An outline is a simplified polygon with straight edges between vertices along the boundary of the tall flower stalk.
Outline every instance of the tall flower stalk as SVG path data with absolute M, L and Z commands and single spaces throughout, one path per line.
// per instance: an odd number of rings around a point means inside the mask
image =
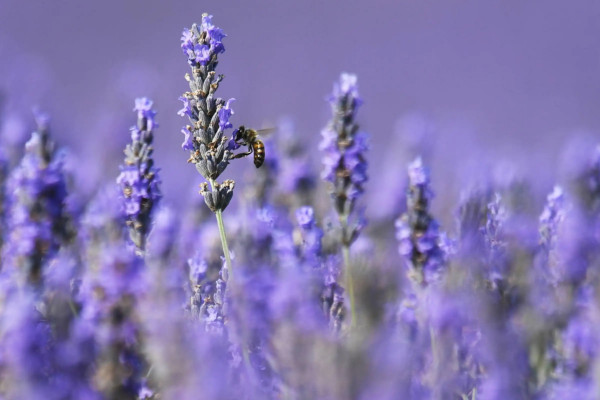
M 363 186 L 367 179 L 367 165 L 365 154 L 368 148 L 367 143 L 368 135 L 364 132 L 359 131 L 359 127 L 355 120 L 357 109 L 363 103 L 358 94 L 356 75 L 342 73 L 339 82 L 334 84 L 333 92 L 328 99 L 332 109 L 333 118 L 322 132 L 323 138 L 319 146 L 324 153 L 323 159 L 324 169 L 321 177 L 330 184 L 330 192 L 341 227 L 341 242 L 345 273 L 345 285 L 350 299 L 351 319 L 351 324 L 355 326 L 356 320 L 354 285 L 350 263 L 350 246 L 358 237 L 365 223 L 361 214 L 357 212 L 356 205 L 364 190 Z
M 191 152 L 188 162 L 195 164 L 197 170 L 210 184 L 210 189 L 207 183 L 201 184 L 200 191 L 208 207 L 215 213 L 219 229 L 224 254 L 228 270 L 232 273 L 231 259 L 223 222 L 222 213 L 228 205 L 232 197 L 235 184 L 233 180 L 225 180 L 222 184 L 216 181 L 228 165 L 232 156 L 231 147 L 225 134 L 225 130 L 232 127 L 229 119 L 233 112 L 230 105 L 234 99 L 225 100 L 215 95 L 223 76 L 215 72 L 218 62 L 218 55 L 226 51 L 221 40 L 226 36 L 221 29 L 212 24 L 212 16 L 203 13 L 201 25 L 193 24 L 190 29 L 185 29 L 181 38 L 181 47 L 188 60 L 192 72 L 185 75 L 191 90 L 184 93 L 180 98 L 184 107 L 178 113 L 182 116 L 188 116 L 190 124 L 181 130 L 185 137 L 182 148 Z
M 538 252 L 543 268 L 544 275 L 551 284 L 556 284 L 563 278 L 557 268 L 560 261 L 556 250 L 558 238 L 559 229 L 566 215 L 565 194 L 561 186 L 556 185 L 548 196 L 542 213 L 539 218 L 539 241 L 540 251 Z
M 146 241 L 151 225 L 151 214 L 161 197 L 159 186 L 160 182 L 157 169 L 154 165 L 153 154 L 153 130 L 157 125 L 154 119 L 156 113 L 152 108 L 153 102 L 146 98 L 137 98 L 135 102 L 135 106 L 133 110 L 137 112 L 137 125 L 131 128 L 131 138 L 132 142 L 127 145 L 124 151 L 125 155 L 124 163 L 121 167 L 121 172 L 116 181 L 121 187 L 124 198 L 126 221 L 129 231 L 129 235 L 139 252 L 145 253 Z
M 410 164 L 408 169 L 409 185 L 407 196 L 407 210 L 396 222 L 396 236 L 399 243 L 399 254 L 405 258 L 408 269 L 408 276 L 413 283 L 424 287 L 438 280 L 445 264 L 444 237 L 440 234 L 438 222 L 429 214 L 429 204 L 434 195 L 430 187 L 429 171 L 423 165 L 421 158 L 418 158 Z
M 44 265 L 56 254 L 61 246 L 70 244 L 74 236 L 74 233 L 66 207 L 67 191 L 63 169 L 63 157 L 57 152 L 49 130 L 49 119 L 45 114 L 36 114 L 37 129 L 26 144 L 25 153 L 20 163 L 10 176 L 7 183 L 8 200 L 7 229 L 7 241 L 2 258 L 5 266 L 16 267 L 19 271 L 19 277 L 31 285 L 38 286 L 42 283 Z

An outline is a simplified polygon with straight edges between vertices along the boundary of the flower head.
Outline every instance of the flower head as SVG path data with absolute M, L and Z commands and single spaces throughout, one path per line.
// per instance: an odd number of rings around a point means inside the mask
M 539 218 L 540 228 L 540 242 L 545 249 L 550 250 L 554 248 L 556 244 L 558 227 L 564 218 L 565 210 L 565 195 L 563 189 L 559 186 L 555 186 L 552 191 L 547 197 L 547 201 L 543 211 Z
M 218 189 L 212 184 L 223 172 L 233 157 L 231 142 L 225 135 L 225 131 L 233 126 L 230 119 L 234 112 L 231 106 L 235 99 L 225 100 L 216 96 L 216 92 L 224 75 L 217 75 L 215 70 L 218 62 L 218 55 L 225 50 L 221 40 L 226 37 L 223 31 L 212 23 L 212 16 L 203 13 L 201 25 L 194 24 L 190 29 L 184 29 L 181 39 L 181 47 L 192 69 L 192 74 L 187 74 L 186 79 L 189 83 L 190 91 L 183 94 L 179 99 L 183 102 L 183 107 L 177 114 L 189 117 L 190 124 L 183 128 L 184 140 L 181 147 L 191 153 L 188 162 L 195 164 L 197 170 L 207 181 L 211 182 L 210 192 L 216 192 L 205 198 L 206 201 L 213 200 L 211 204 L 207 203 L 212 211 L 222 210 L 221 206 L 222 202 L 214 203 L 215 196 L 219 197 Z M 233 185 L 225 185 L 232 189 Z
M 194 24 L 191 29 L 185 28 L 182 34 L 181 41 L 181 47 L 191 66 L 204 66 L 215 59 L 218 54 L 226 51 L 221 41 L 226 36 L 221 29 L 213 25 L 211 15 L 203 14 L 200 26 Z
M 132 241 L 142 252 L 145 248 L 145 242 L 150 229 L 152 210 L 162 196 L 159 189 L 160 179 L 158 175 L 159 169 L 154 167 L 153 152 L 153 127 L 157 126 L 154 120 L 156 113 L 152 108 L 152 101 L 146 98 L 137 98 L 135 102 L 134 111 L 137 111 L 138 117 L 137 126 L 133 127 L 132 142 L 126 146 L 124 163 L 121 167 L 121 171 L 116 181 L 121 188 L 123 196 L 123 203 Z
M 39 126 L 26 144 L 25 153 L 20 163 L 10 175 L 7 182 L 8 204 L 7 223 L 8 240 L 4 248 L 3 261 L 8 265 L 16 267 L 22 272 L 21 278 L 25 278 L 30 283 L 37 284 L 41 283 L 44 264 L 55 255 L 61 245 L 69 243 L 74 236 L 69 214 L 66 207 L 67 190 L 63 168 L 64 161 L 62 155 L 55 150 L 55 146 L 50 136 L 47 116 L 37 113 L 36 118 Z
M 409 277 L 415 282 L 424 286 L 437 280 L 445 264 L 446 253 L 444 249 L 446 240 L 439 230 L 439 225 L 428 212 L 429 200 L 434 196 L 429 184 L 430 182 L 429 173 L 423 164 L 421 158 L 417 158 L 408 166 L 409 184 L 407 195 L 407 210 L 396 222 L 396 237 L 399 243 L 398 250 L 405 260 L 409 268 Z
M 368 134 L 359 131 L 355 119 L 357 108 L 361 104 L 356 83 L 357 79 L 355 75 L 343 73 L 339 82 L 335 83 L 332 95 L 328 99 L 331 105 L 333 117 L 329 124 L 322 131 L 322 140 L 319 147 L 323 152 L 323 167 L 322 178 L 330 184 L 330 191 L 333 201 L 335 210 L 343 221 L 347 221 L 354 212 L 356 202 L 364 191 L 364 185 L 368 178 L 367 173 L 367 162 L 365 156 L 368 149 Z M 358 231 L 347 226 L 342 226 L 342 243 L 346 246 L 356 239 Z

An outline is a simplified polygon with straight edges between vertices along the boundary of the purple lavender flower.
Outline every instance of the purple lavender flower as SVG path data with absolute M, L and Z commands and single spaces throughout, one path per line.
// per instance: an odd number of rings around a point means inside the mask
M 218 335 L 225 335 L 225 318 L 223 310 L 225 300 L 224 293 L 226 286 L 225 267 L 219 268 L 221 266 L 208 265 L 210 264 L 198 253 L 188 260 L 189 278 L 192 290 L 192 295 L 190 301 L 190 310 L 193 316 L 197 318 L 204 323 L 205 330 L 210 333 Z
M 192 67 L 200 65 L 204 66 L 211 61 L 216 63 L 216 56 L 225 51 L 222 40 L 226 36 L 220 28 L 216 27 L 212 24 L 212 15 L 203 14 L 200 29 L 194 24 L 191 29 L 184 29 L 181 39 L 181 48 L 188 57 L 188 62 Z M 201 40 L 197 40 L 202 34 Z
M 321 177 L 330 184 L 330 192 L 341 227 L 341 242 L 345 268 L 345 285 L 348 290 L 351 314 L 351 324 L 354 325 L 356 321 L 354 290 L 349 251 L 351 244 L 355 241 L 366 224 L 361 212 L 356 213 L 356 203 L 363 192 L 363 186 L 367 179 L 367 163 L 365 157 L 367 146 L 368 134 L 360 132 L 355 119 L 358 107 L 362 104 L 358 92 L 355 75 L 342 73 L 339 83 L 335 83 L 332 95 L 328 99 L 331 105 L 333 117 L 329 124 L 322 132 L 323 139 L 320 144 L 320 149 L 324 152 L 323 159 L 324 168 Z
M 324 235 L 323 230 L 319 228 L 316 224 L 313 207 L 305 206 L 296 210 L 296 218 L 300 228 L 300 237 L 302 241 L 301 252 L 301 260 L 308 268 L 303 269 L 306 274 L 314 279 L 318 279 L 318 284 L 314 285 L 321 291 L 320 298 L 322 310 L 324 314 L 329 320 L 330 326 L 335 332 L 339 332 L 345 315 L 345 289 L 340 285 L 341 261 L 338 256 L 334 255 L 324 256 L 322 249 L 322 240 Z
M 564 218 L 565 212 L 564 208 L 565 204 L 564 193 L 563 189 L 559 186 L 555 186 L 552 192 L 548 195 L 546 204 L 542 213 L 539 218 L 540 228 L 540 245 L 547 251 L 553 250 L 556 246 L 558 228 Z
M 152 212 L 161 197 L 159 186 L 160 180 L 157 169 L 154 165 L 153 154 L 153 128 L 158 126 L 155 121 L 156 112 L 152 108 L 152 101 L 146 98 L 136 98 L 134 110 L 138 116 L 137 126 L 131 128 L 132 143 L 126 145 L 124 164 L 121 168 L 121 172 L 116 181 L 123 191 L 125 213 L 127 217 L 127 223 L 131 240 L 141 252 L 145 251 L 147 235 L 150 231 Z
M 563 190 L 560 186 L 555 186 L 553 190 L 547 197 L 546 203 L 542 212 L 539 218 L 540 250 L 538 254 L 538 262 L 541 269 L 539 273 L 547 279 L 548 283 L 554 285 L 563 279 L 560 266 L 561 260 L 559 260 L 557 247 L 559 232 L 562 223 L 565 218 L 566 213 L 565 194 Z
M 355 120 L 357 110 L 362 101 L 359 97 L 356 83 L 357 77 L 351 74 L 343 73 L 340 78 L 340 82 L 335 84 L 332 95 L 328 99 L 332 108 L 333 118 L 328 125 L 322 132 L 323 139 L 320 144 L 320 149 L 324 152 L 323 159 L 324 169 L 321 177 L 331 184 L 331 195 L 334 203 L 334 207 L 342 222 L 342 245 L 348 246 L 355 241 L 360 232 L 361 224 L 351 228 L 348 225 L 348 221 L 354 213 L 356 202 L 363 192 L 363 186 L 367 179 L 367 163 L 364 155 L 368 149 L 368 134 L 360 132 Z
M 73 227 L 66 209 L 67 192 L 63 170 L 63 158 L 56 152 L 54 143 L 49 135 L 48 117 L 42 114 L 36 114 L 38 127 L 26 145 L 26 152 L 19 165 L 11 174 L 7 183 L 9 209 L 6 223 L 9 234 L 2 258 L 5 266 L 11 266 L 20 270 L 21 278 L 34 285 L 41 285 L 44 264 L 56 253 L 61 245 L 68 245 L 74 237 Z
M 421 158 L 418 158 L 410 164 L 408 169 L 409 181 L 409 187 L 407 195 L 407 210 L 396 222 L 396 237 L 398 241 L 398 249 L 400 254 L 405 260 L 409 269 L 408 275 L 415 284 L 426 286 L 438 280 L 440 274 L 444 268 L 446 255 L 440 245 L 441 238 L 438 224 L 428 211 L 430 201 L 433 197 L 433 193 L 430 187 L 429 172 L 423 165 Z
M 506 220 L 506 212 L 501 203 L 501 196 L 496 192 L 492 200 L 487 207 L 487 214 L 485 226 L 481 228 L 488 255 L 488 279 L 495 288 L 499 283 L 505 281 L 508 266 L 505 254 L 506 243 L 503 239 L 501 231 L 502 227 Z
M 220 193 L 220 189 L 215 186 L 215 181 L 229 164 L 232 154 L 227 144 L 229 140 L 224 135 L 225 130 L 232 126 L 229 120 L 233 113 L 231 105 L 234 99 L 225 100 L 214 95 L 224 75 L 216 75 L 215 69 L 218 63 L 218 55 L 225 51 L 221 40 L 226 36 L 221 29 L 212 25 L 212 16 L 203 13 L 201 26 L 194 24 L 191 29 L 185 29 L 182 36 L 182 49 L 187 58 L 192 70 L 192 74 L 185 74 L 191 90 L 179 98 L 183 103 L 183 107 L 178 113 L 183 116 L 188 115 L 191 125 L 186 126 L 182 131 L 185 137 L 182 149 L 190 151 L 191 155 L 188 161 L 194 163 L 200 174 L 211 183 L 211 195 L 204 198 L 213 200 L 209 206 L 213 210 L 224 210 L 231 199 L 232 191 L 224 196 Z M 229 186 L 233 191 L 233 184 Z

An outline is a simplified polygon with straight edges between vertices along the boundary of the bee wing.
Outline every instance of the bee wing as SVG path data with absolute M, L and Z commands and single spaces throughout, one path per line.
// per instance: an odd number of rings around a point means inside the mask
M 276 128 L 272 127 L 270 128 L 265 128 L 257 130 L 256 131 L 258 135 L 263 138 L 269 137 L 271 135 L 276 131 Z

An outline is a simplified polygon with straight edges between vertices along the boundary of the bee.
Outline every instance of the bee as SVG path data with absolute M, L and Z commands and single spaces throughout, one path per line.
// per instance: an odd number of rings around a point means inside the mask
M 258 131 L 253 129 L 245 128 L 243 125 L 234 131 L 234 140 L 237 145 L 248 147 L 248 151 L 243 153 L 236 154 L 231 158 L 241 158 L 254 153 L 254 165 L 258 168 L 262 166 L 265 160 L 265 146 L 259 135 L 259 132 L 266 133 L 273 130 L 269 129 L 266 129 Z

